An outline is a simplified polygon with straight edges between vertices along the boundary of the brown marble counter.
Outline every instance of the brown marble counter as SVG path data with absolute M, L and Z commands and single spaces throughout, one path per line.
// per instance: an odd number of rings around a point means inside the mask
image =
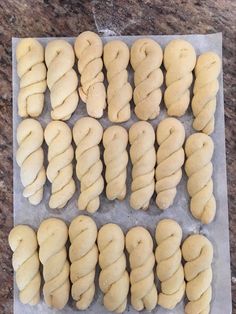
M 132 0 L 98 1 L 21 0 L 0 1 L 0 119 L 0 313 L 10 314 L 13 310 L 13 273 L 11 265 L 11 253 L 7 243 L 7 237 L 12 225 L 12 209 L 13 205 L 12 194 L 12 142 L 11 65 L 11 37 L 76 36 L 82 31 L 90 30 L 107 35 L 172 34 L 205 33 L 223 32 L 223 50 L 225 111 L 227 164 L 228 178 L 228 191 L 230 226 L 233 307 L 236 311 L 236 202 L 235 198 L 236 192 L 235 166 L 236 152 L 235 142 L 236 116 L 235 87 L 236 68 L 235 63 L 236 54 L 235 35 L 235 21 L 236 4 L 235 0 L 210 0 L 204 1 L 196 0 L 192 1 L 180 0 L 150 1 Z

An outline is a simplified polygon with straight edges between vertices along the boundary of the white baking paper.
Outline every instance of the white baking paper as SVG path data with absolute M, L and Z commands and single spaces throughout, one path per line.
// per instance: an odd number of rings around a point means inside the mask
M 101 208 L 92 216 L 99 227 L 106 223 L 111 222 L 119 224 L 125 233 L 133 226 L 141 225 L 148 229 L 154 240 L 154 233 L 158 221 L 164 218 L 173 218 L 182 226 L 184 239 L 187 235 L 199 232 L 207 236 L 214 246 L 213 273 L 213 295 L 211 309 L 211 314 L 228 314 L 232 312 L 231 301 L 230 265 L 227 194 L 225 143 L 224 109 L 222 73 L 220 79 L 220 88 L 217 98 L 217 102 L 215 130 L 213 137 L 215 148 L 213 160 L 214 170 L 213 178 L 214 182 L 214 191 L 217 207 L 216 219 L 210 225 L 204 226 L 193 218 L 189 210 L 189 199 L 186 189 L 186 175 L 184 174 L 178 189 L 174 205 L 164 212 L 157 209 L 155 202 L 155 196 L 153 196 L 149 209 L 145 212 L 132 210 L 129 205 L 130 185 L 131 181 L 130 177 L 131 167 L 130 162 L 128 168 L 128 193 L 125 201 L 108 201 L 103 193 L 101 197 Z M 20 180 L 20 173 L 15 158 L 17 148 L 16 137 L 16 129 L 21 119 L 17 116 L 17 97 L 19 89 L 19 81 L 16 70 L 15 48 L 19 39 L 13 38 L 12 42 L 13 60 L 13 124 L 14 168 L 14 224 L 27 224 L 37 229 L 41 221 L 49 217 L 57 217 L 66 221 L 68 225 L 73 218 L 79 214 L 85 214 L 77 209 L 77 200 L 79 193 L 79 184 L 77 180 L 77 191 L 74 197 L 63 210 L 50 210 L 47 205 L 50 193 L 50 184 L 47 182 L 43 200 L 41 204 L 35 207 L 31 205 L 22 195 L 23 189 Z M 222 56 L 222 35 L 219 33 L 208 35 L 161 36 L 150 36 L 164 48 L 170 40 L 180 37 L 189 41 L 195 47 L 197 55 L 210 50 L 215 52 Z M 42 295 L 40 304 L 34 307 L 21 304 L 18 299 L 18 291 L 15 286 L 14 293 L 14 314 L 54 313 L 58 311 L 47 308 Z M 102 294 L 98 286 L 98 276 L 99 270 L 97 266 L 96 294 L 93 302 L 87 311 L 81 311 L 81 313 L 94 313 L 99 314 L 108 313 L 102 305 Z M 184 125 L 187 137 L 194 132 L 191 126 L 193 118 L 190 107 L 188 111 L 180 120 Z M 50 108 L 49 93 L 47 89 L 45 108 L 39 120 L 44 128 L 50 120 Z M 86 105 L 80 101 L 78 108 L 68 123 L 72 127 L 78 119 L 86 115 Z M 177 314 L 184 313 L 184 306 L 186 299 L 170 312 L 158 306 L 151 313 L 173 313 Z M 103 37 L 103 43 L 117 38 L 123 40 L 130 46 L 139 36 L 120 36 L 118 37 Z M 166 117 L 165 105 L 161 102 L 161 112 L 158 118 L 151 122 L 155 128 L 161 119 Z M 73 300 L 70 299 L 69 304 L 60 312 L 69 314 L 77 311 L 74 306 Z M 100 121 L 104 128 L 112 124 L 107 120 L 107 111 Z M 132 118 L 126 123 L 121 124 L 128 129 L 137 119 L 133 113 Z M 125 313 L 136 313 L 130 304 L 130 296 L 129 296 L 127 309 Z M 40 42 L 45 45 L 54 38 L 39 38 Z M 74 38 L 63 38 L 72 44 L 74 43 Z M 130 81 L 132 82 L 133 71 L 129 67 Z M 45 144 L 45 165 L 47 164 L 46 157 L 47 146 Z M 132 102 L 132 111 L 134 106 Z

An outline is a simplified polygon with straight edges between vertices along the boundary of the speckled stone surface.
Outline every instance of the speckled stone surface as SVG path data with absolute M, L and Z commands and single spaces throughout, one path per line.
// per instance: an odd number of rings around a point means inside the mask
M 235 141 L 236 135 L 236 117 L 235 84 L 236 69 L 235 20 L 236 4 L 235 0 L 179 1 L 159 1 L 122 0 L 112 1 L 71 1 L 8 0 L 0 2 L 0 112 L 0 313 L 9 314 L 13 312 L 13 273 L 11 265 L 11 252 L 7 243 L 7 237 L 13 223 L 12 214 L 12 114 L 11 99 L 12 95 L 11 82 L 11 37 L 70 36 L 77 36 L 81 31 L 90 30 L 107 35 L 175 34 L 206 33 L 223 32 L 224 95 L 225 99 L 226 144 L 227 160 L 229 209 L 232 280 L 233 312 L 236 308 L 236 184 L 235 167 L 236 151 Z

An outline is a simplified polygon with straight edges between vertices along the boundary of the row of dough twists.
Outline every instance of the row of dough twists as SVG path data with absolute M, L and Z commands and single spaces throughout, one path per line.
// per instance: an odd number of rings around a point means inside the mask
M 139 226 L 131 228 L 125 236 L 120 227 L 113 223 L 104 224 L 98 232 L 95 222 L 90 217 L 82 215 L 73 219 L 68 229 L 66 225 L 62 220 L 55 218 L 46 219 L 40 225 L 36 235 L 32 228 L 26 225 L 19 225 L 13 228 L 9 235 L 9 243 L 13 253 L 12 262 L 16 277 L 20 301 L 25 304 L 36 305 L 40 300 L 40 292 L 41 276 L 39 270 L 39 260 L 42 264 L 44 281 L 43 292 L 45 303 L 50 307 L 61 309 L 67 304 L 70 292 L 70 280 L 72 284 L 71 293 L 77 309 L 84 310 L 88 308 L 94 299 L 95 291 L 95 270 L 98 262 L 100 267 L 99 286 L 103 294 L 103 304 L 108 311 L 119 313 L 125 312 L 127 305 L 127 297 L 130 289 L 132 306 L 137 311 L 145 310 L 152 311 L 158 304 L 164 308 L 171 310 L 182 300 L 186 291 L 188 302 L 185 307 L 185 313 L 189 314 L 210 313 L 212 272 L 211 265 L 213 257 L 213 246 L 205 236 L 198 234 L 190 235 L 183 243 L 181 251 L 182 229 L 176 221 L 169 219 L 163 219 L 156 225 L 156 239 L 157 247 L 154 255 L 152 238 L 148 230 Z M 160 291 L 159 295 L 155 284 L 154 275 L 155 260 L 157 264 L 156 269 L 157 278 L 160 282 Z M 125 252 L 125 246 L 129 256 L 130 274 L 128 273 Z M 70 241 L 69 254 L 70 264 L 68 260 L 66 246 L 68 235 Z M 184 268 L 182 264 L 182 256 L 185 261 Z
M 20 81 L 20 89 L 18 97 L 18 112 L 21 117 L 37 117 L 42 113 L 44 102 L 44 95 L 47 85 L 50 91 L 51 118 L 55 120 L 68 120 L 76 109 L 79 101 L 79 96 L 86 105 L 88 115 L 97 118 L 101 118 L 108 102 L 108 119 L 113 122 L 123 122 L 129 120 L 131 115 L 130 103 L 132 96 L 135 104 L 135 112 L 138 118 L 142 120 L 155 119 L 159 114 L 162 95 L 161 89 L 164 78 L 161 68 L 162 60 L 166 70 L 164 99 L 168 115 L 180 117 L 185 114 L 190 102 L 190 87 L 193 81 L 193 71 L 195 67 L 194 95 L 192 101 L 192 107 L 194 118 L 193 127 L 198 130 L 210 135 L 214 130 L 214 115 L 216 107 L 216 96 L 219 89 L 218 77 L 221 69 L 221 61 L 218 55 L 213 52 L 207 52 L 200 55 L 196 62 L 196 54 L 192 45 L 185 40 L 177 39 L 170 41 L 165 48 L 163 54 L 162 49 L 156 41 L 150 38 L 142 38 L 135 41 L 132 45 L 130 50 L 126 43 L 119 40 L 113 40 L 103 45 L 101 38 L 93 32 L 87 31 L 82 33 L 76 38 L 74 48 L 65 40 L 53 40 L 46 45 L 45 52 L 43 47 L 37 40 L 30 38 L 22 39 L 16 47 L 17 71 Z M 130 60 L 134 73 L 134 92 L 129 82 L 127 68 Z M 80 74 L 80 87 L 77 75 L 74 69 L 75 54 L 78 60 L 78 70 Z M 107 72 L 108 87 L 106 92 L 104 82 L 103 61 Z

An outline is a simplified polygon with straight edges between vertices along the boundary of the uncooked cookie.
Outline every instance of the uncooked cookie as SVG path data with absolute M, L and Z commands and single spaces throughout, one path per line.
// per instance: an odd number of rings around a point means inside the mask
M 166 47 L 164 51 L 164 64 L 166 71 L 166 85 L 167 87 L 164 94 L 164 101 L 167 108 L 167 112 L 169 116 L 175 116 L 179 117 L 185 114 L 190 102 L 190 91 L 189 89 L 191 85 L 193 80 L 193 76 L 192 72 L 195 66 L 196 60 L 196 54 L 194 49 L 192 45 L 188 42 L 180 39 L 176 39 L 169 42 Z
M 110 121 L 115 122 L 123 122 L 129 120 L 131 115 L 130 110 L 130 102 L 132 98 L 132 88 L 128 80 L 128 74 L 127 67 L 129 63 L 129 49 L 127 45 L 123 42 L 119 40 L 114 40 L 107 43 L 104 47 L 104 63 L 107 70 L 107 74 L 108 86 L 107 91 L 108 113 L 108 117 Z
M 134 82 L 135 88 L 133 97 L 135 105 L 135 112 L 138 118 L 142 120 L 155 119 L 159 115 L 160 109 L 160 104 L 162 97 L 161 86 L 163 83 L 163 74 L 160 68 L 163 58 L 163 53 L 161 48 L 158 43 L 153 40 L 149 38 L 142 38 L 135 41 L 131 48 L 131 58 L 130 62 L 134 70 Z
M 74 47 L 75 53 L 78 60 L 78 70 L 81 76 L 81 85 L 79 89 L 79 93 L 82 100 L 86 105 L 88 115 L 92 117 L 99 118 L 103 116 L 103 112 L 106 107 L 106 92 L 104 84 L 104 75 L 102 71 L 103 67 L 102 55 L 103 53 L 103 46 L 101 38 L 96 34 L 90 31 L 85 31 L 79 35 L 76 39 Z
M 16 157 L 16 161 L 20 168 L 20 173 L 21 181 L 24 187 L 23 196 L 27 198 L 32 205 L 37 205 L 42 201 L 43 195 L 44 185 L 46 181 L 46 175 L 44 165 L 44 153 L 42 148 L 43 138 L 43 130 L 40 123 L 36 120 L 32 119 L 24 119 L 19 125 L 17 129 L 17 141 L 19 146 L 17 150 Z
M 8 238 L 9 244 L 13 252 L 12 261 L 13 268 L 15 272 L 15 277 L 17 286 L 19 290 L 19 297 L 20 301 L 24 304 L 35 305 L 39 303 L 40 299 L 40 292 L 41 278 L 39 270 L 40 262 L 39 264 L 38 249 L 38 245 L 36 235 L 33 229 L 26 225 L 16 225 L 11 231 Z
M 21 39 L 16 48 L 17 72 L 20 79 L 20 88 L 18 96 L 18 112 L 19 116 L 24 118 L 29 116 L 32 117 L 38 117 L 42 112 L 44 105 L 44 95 L 47 86 L 46 81 L 46 67 L 44 63 L 44 48 L 36 39 L 30 38 Z
M 50 91 L 50 98 L 52 110 L 51 113 L 51 118 L 54 120 L 68 120 L 76 109 L 79 101 L 78 92 L 77 93 L 78 80 L 76 72 L 73 68 L 75 61 L 75 57 L 73 49 L 71 45 L 67 41 L 63 40 L 53 40 L 48 43 L 45 50 L 45 59 L 48 70 L 47 73 L 47 84 Z

